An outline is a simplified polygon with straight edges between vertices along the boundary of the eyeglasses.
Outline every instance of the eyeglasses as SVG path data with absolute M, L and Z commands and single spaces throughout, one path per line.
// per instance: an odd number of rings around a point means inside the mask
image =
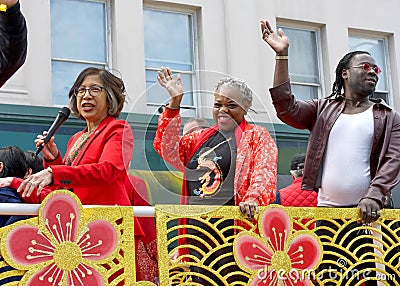
M 353 68 L 362 68 L 365 73 L 367 73 L 371 71 L 372 69 L 376 74 L 380 74 L 381 72 L 381 70 L 377 65 L 373 66 L 369 65 L 371 64 L 365 63 L 357 66 L 353 66 Z
M 93 97 L 95 97 L 101 95 L 102 91 L 104 88 L 105 87 L 97 86 L 92 86 L 88 88 L 83 87 L 75 88 L 74 91 L 74 95 L 77 97 L 83 97 L 86 93 L 86 91 L 89 91 L 89 94 Z

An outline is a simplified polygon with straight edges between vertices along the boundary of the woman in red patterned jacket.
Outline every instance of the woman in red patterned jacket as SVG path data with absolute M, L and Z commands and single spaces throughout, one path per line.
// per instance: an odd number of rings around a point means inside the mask
M 184 177 L 181 200 L 181 204 L 198 205 L 239 205 L 242 212 L 251 218 L 258 212 L 258 206 L 271 204 L 275 199 L 277 160 L 277 148 L 273 139 L 264 127 L 248 123 L 244 118 L 252 103 L 252 92 L 245 82 L 231 77 L 223 78 L 217 83 L 214 96 L 213 117 L 216 123 L 214 126 L 182 136 L 179 135 L 181 123 L 180 110 L 180 105 L 184 92 L 179 74 L 175 80 L 170 68 L 163 68 L 158 73 L 158 80 L 161 86 L 167 90 L 171 98 L 169 103 L 160 117 L 154 143 L 154 147 L 161 157 L 177 169 L 184 173 Z

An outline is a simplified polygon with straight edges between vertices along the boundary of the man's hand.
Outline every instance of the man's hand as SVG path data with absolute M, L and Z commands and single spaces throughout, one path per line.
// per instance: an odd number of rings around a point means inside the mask
M 282 29 L 278 29 L 278 31 L 279 35 L 275 33 L 270 24 L 267 20 L 265 21 L 260 21 L 261 25 L 262 39 L 270 45 L 272 49 L 276 52 L 277 55 L 288 55 L 289 42 L 289 38 L 285 35 Z
M 364 198 L 359 202 L 358 207 L 360 208 L 361 212 L 361 221 L 364 223 L 370 223 L 376 221 L 380 216 L 380 207 L 379 203 L 372 199 L 368 198 Z
M 246 215 L 249 218 L 254 218 L 255 214 L 257 214 L 259 213 L 258 204 L 254 201 L 253 201 L 249 200 L 251 201 L 241 202 L 240 202 L 239 206 L 242 213 Z

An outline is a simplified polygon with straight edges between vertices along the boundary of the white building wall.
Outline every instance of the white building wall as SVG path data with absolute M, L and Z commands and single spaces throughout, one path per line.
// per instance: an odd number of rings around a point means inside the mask
M 349 31 L 353 34 L 386 38 L 388 43 L 390 92 L 393 96 L 391 102 L 395 109 L 400 110 L 400 85 L 399 81 L 400 63 L 399 55 L 400 43 L 400 22 L 398 14 L 400 10 L 400 1 L 394 0 L 375 1 L 371 0 L 339 0 L 335 1 L 313 0 L 165 0 L 153 1 L 129 0 L 113 0 L 111 4 L 112 66 L 120 72 L 126 84 L 128 93 L 131 98 L 125 111 L 140 113 L 145 112 L 145 79 L 143 33 L 143 5 L 160 5 L 184 10 L 189 9 L 197 11 L 197 19 L 198 37 L 197 41 L 199 69 L 213 72 L 200 74 L 200 88 L 209 90 L 213 89 L 215 82 L 221 74 L 229 74 L 243 79 L 252 87 L 256 94 L 253 106 L 260 114 L 251 116 L 257 122 L 277 122 L 267 89 L 272 86 L 274 67 L 274 55 L 271 49 L 261 40 L 259 20 L 268 18 L 275 27 L 276 22 L 320 29 L 323 84 L 323 96 L 329 95 L 334 78 L 334 70 L 339 60 L 348 50 L 348 41 Z M 21 0 L 22 8 L 27 20 L 29 32 L 29 48 L 27 61 L 23 67 L 0 91 L 0 99 L 2 103 L 51 106 L 51 47 L 50 24 L 50 0 Z M 199 97 L 199 106 L 212 106 L 212 96 L 204 94 Z M 202 116 L 211 117 L 209 109 L 205 108 L 199 112 Z

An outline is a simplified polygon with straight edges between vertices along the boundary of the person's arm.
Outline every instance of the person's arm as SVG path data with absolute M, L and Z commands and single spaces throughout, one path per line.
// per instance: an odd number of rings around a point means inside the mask
M 251 157 L 253 162 L 253 168 L 250 173 L 250 184 L 246 193 L 242 201 L 252 200 L 256 201 L 259 205 L 268 205 L 275 201 L 275 196 L 277 176 L 277 169 L 278 151 L 274 140 L 266 129 L 259 126 L 255 126 L 257 134 L 253 139 L 257 138 L 257 143 L 253 143 Z
M 273 105 L 276 111 L 276 115 L 280 120 L 294 128 L 301 129 L 306 129 L 311 130 L 313 127 L 317 119 L 318 105 L 322 103 L 317 99 L 304 101 L 300 100 L 297 100 L 292 93 L 290 83 L 289 81 L 288 81 L 280 85 L 269 90 L 271 95 Z
M 273 85 L 274 87 L 279 85 L 289 80 L 288 60 L 289 38 L 283 33 L 282 29 L 278 29 L 279 36 L 276 34 L 272 28 L 269 22 L 267 21 L 261 21 L 261 25 L 262 39 L 274 50 L 276 54 L 275 61 L 274 84 Z
M 186 153 L 189 151 L 191 144 L 194 140 L 193 134 L 186 135 L 182 137 L 180 135 L 181 118 L 180 113 L 180 105 L 184 92 L 181 82 L 180 76 L 175 80 L 170 69 L 168 68 L 162 68 L 162 72 L 158 71 L 158 81 L 162 87 L 164 87 L 168 92 L 170 96 L 170 101 L 168 105 L 160 116 L 158 122 L 156 133 L 153 144 L 154 148 L 161 158 L 162 158 L 178 170 L 184 171 L 184 164 Z
M 123 173 L 125 173 L 132 156 L 134 147 L 134 140 L 131 128 L 127 122 L 122 120 L 118 120 L 113 123 L 114 125 L 107 130 L 108 136 L 104 145 L 102 146 L 98 146 L 98 148 L 102 148 L 102 152 L 98 162 L 88 163 L 83 163 L 77 166 L 59 165 L 51 166 L 53 173 L 53 182 L 55 186 L 71 187 L 75 186 L 84 187 L 88 187 L 107 184 L 114 181 Z M 70 177 L 70 184 L 63 183 Z
M 52 165 L 50 170 L 46 169 L 35 174 L 25 180 L 18 190 L 23 192 L 23 196 L 28 196 L 33 192 L 33 188 L 38 188 L 39 193 L 43 187 L 53 183 L 53 186 L 65 188 L 70 188 L 74 186 L 84 187 L 95 187 L 109 184 L 125 173 L 129 163 L 132 157 L 134 141 L 131 128 L 127 122 L 123 120 L 117 120 L 107 126 L 105 144 L 100 146 L 94 146 L 94 148 L 100 148 L 102 151 L 99 159 L 95 162 L 89 162 L 85 163 L 82 159 L 83 163 L 77 166 L 59 165 Z M 31 183 L 28 190 L 29 183 Z
M 48 159 L 43 158 L 43 164 L 44 168 L 50 167 L 56 165 L 62 165 L 63 160 L 60 152 L 58 152 L 58 153 L 55 158 L 56 159 L 50 160 L 46 160 Z
M 178 170 L 184 172 L 186 163 L 185 159 L 191 151 L 193 146 L 200 134 L 200 132 L 194 132 L 180 137 L 181 116 L 179 114 L 179 110 L 172 110 L 167 107 L 158 119 L 158 125 L 153 143 L 153 146 L 158 155 Z
M 371 182 L 366 194 L 360 201 L 358 206 L 360 207 L 362 215 L 362 219 L 367 221 L 371 220 L 375 220 L 380 216 L 373 218 L 370 217 L 371 212 L 379 213 L 379 209 L 383 207 L 386 199 L 390 197 L 391 191 L 399 182 L 400 160 L 400 115 L 396 112 L 395 112 L 392 126 L 390 136 L 389 144 L 384 156 L 381 160 L 383 163 L 378 167 L 375 175 Z
M 42 150 L 43 158 L 43 162 L 44 170 L 41 171 L 31 176 L 25 180 L 20 183 L 17 190 L 21 197 L 26 201 L 33 201 L 37 199 L 33 198 L 29 198 L 34 191 L 33 197 L 38 196 L 42 196 L 42 190 L 48 186 L 54 183 L 53 173 L 52 169 L 47 168 L 50 166 L 57 165 L 62 165 L 62 158 L 60 153 L 54 141 L 54 135 L 48 143 L 44 145 Z M 44 141 L 48 131 L 44 131 L 42 135 L 38 135 L 34 142 L 35 142 L 36 148 L 44 144 Z M 70 143 L 73 137 L 71 137 L 68 144 Z M 45 189 L 46 193 L 48 193 Z
M 34 204 L 40 204 L 46 196 L 48 194 L 52 191 L 52 189 L 48 187 L 45 187 L 41 193 L 39 194 L 41 195 L 37 195 L 37 190 L 35 189 L 32 195 L 28 197 L 22 197 L 20 196 L 25 203 Z M 14 177 L 15 178 L 10 178 L 11 180 L 9 186 L 9 187 L 13 189 L 18 190 L 19 186 L 22 184 L 23 180 L 23 179 L 18 178 Z
M 261 30 L 263 39 L 273 50 L 276 54 L 275 59 L 275 67 L 273 88 L 270 89 L 272 99 L 278 118 L 287 124 L 295 128 L 302 129 L 308 129 L 310 130 L 315 122 L 316 102 L 312 101 L 301 101 L 297 100 L 292 93 L 289 77 L 288 62 L 289 39 L 280 28 L 278 31 L 279 35 L 275 33 L 268 21 L 261 21 Z
M 20 10 L 20 3 L 16 0 L 0 0 L 0 4 L 6 4 L 7 8 L 6 12 L 0 12 L 0 87 L 22 66 L 25 61 L 27 53 L 27 28 L 24 16 L 23 15 Z
M 245 152 L 249 153 L 244 157 L 238 153 L 238 158 L 244 160 L 251 159 L 250 169 L 246 172 L 248 177 L 248 187 L 244 185 L 246 189 L 244 194 L 240 201 L 239 206 L 242 213 L 246 214 L 246 217 L 253 218 L 256 213 L 258 213 L 258 206 L 264 206 L 272 203 L 275 199 L 277 168 L 277 148 L 273 139 L 265 128 L 258 126 L 254 126 L 253 129 L 254 135 L 251 136 L 251 141 L 246 140 L 243 136 L 244 144 L 241 141 L 240 153 Z M 240 182 L 239 176 L 244 176 L 244 174 L 235 174 L 235 180 L 239 181 L 241 184 L 247 184 L 246 182 Z

